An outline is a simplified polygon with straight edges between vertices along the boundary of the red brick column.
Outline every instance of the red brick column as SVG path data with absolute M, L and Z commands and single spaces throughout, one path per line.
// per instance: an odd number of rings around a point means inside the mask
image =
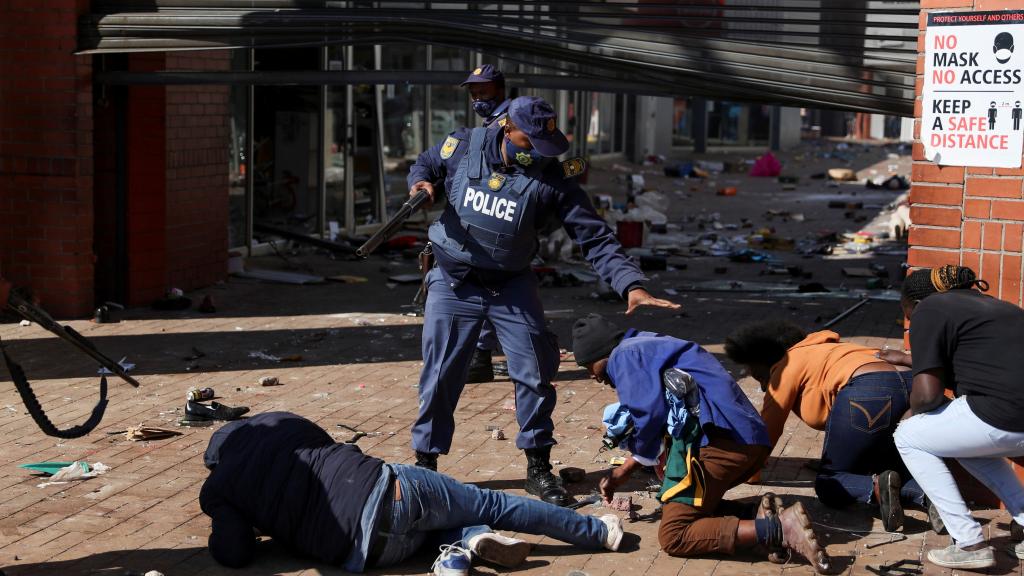
M 167 217 L 166 239 L 167 251 L 167 278 L 169 285 L 188 290 L 212 284 L 226 277 L 228 242 L 228 224 L 230 87 L 226 86 L 168 86 L 166 90 L 167 122 L 167 162 L 166 171 Z M 212 71 L 230 69 L 230 53 L 226 51 L 192 53 L 172 52 L 167 54 L 166 69 Z
M 92 77 L 91 56 L 75 56 L 77 18 L 88 10 L 87 0 L 9 0 L 0 4 L 0 199 L 0 273 L 17 285 L 30 287 L 51 313 L 62 316 L 85 315 L 93 306 L 93 214 Z
M 929 267 L 945 264 L 960 264 L 970 267 L 991 284 L 990 294 L 1022 306 L 1022 231 L 1024 227 L 1024 169 L 941 167 L 925 160 L 923 146 L 918 139 L 914 145 L 913 183 L 910 195 L 912 225 L 910 229 L 908 264 L 917 267 Z M 935 9 L 996 10 L 1022 7 L 1019 0 L 923 0 L 919 33 L 915 117 L 915 138 L 919 139 L 920 131 L 924 61 L 924 31 L 927 20 L 927 13 Z

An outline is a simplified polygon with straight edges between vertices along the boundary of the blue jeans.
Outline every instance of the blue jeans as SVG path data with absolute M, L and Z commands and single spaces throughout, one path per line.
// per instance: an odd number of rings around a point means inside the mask
M 868 372 L 854 378 L 838 393 L 828 419 L 820 467 L 815 484 L 817 496 L 826 506 L 843 507 L 855 502 L 871 503 L 873 499 L 873 475 L 888 470 L 898 471 L 902 479 L 901 500 L 924 507 L 924 492 L 906 469 L 894 444 L 893 434 L 903 414 L 908 409 L 912 372 Z
M 388 538 L 375 566 L 380 567 L 396 564 L 415 553 L 418 548 L 430 540 L 441 543 L 467 542 L 473 535 L 494 530 L 505 530 L 546 536 L 587 549 L 601 549 L 607 537 L 607 528 L 600 519 L 537 500 L 479 488 L 470 484 L 464 484 L 448 476 L 420 467 L 392 464 L 391 467 L 400 486 L 401 500 L 395 500 L 389 492 L 390 506 L 384 504 L 383 513 L 390 515 L 382 520 L 388 527 L 380 536 Z

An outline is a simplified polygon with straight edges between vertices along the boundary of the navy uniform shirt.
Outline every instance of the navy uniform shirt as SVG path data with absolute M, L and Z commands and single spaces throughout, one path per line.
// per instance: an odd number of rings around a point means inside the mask
M 543 230 L 548 222 L 547 218 L 557 217 L 569 235 L 581 248 L 583 254 L 603 279 L 620 295 L 625 296 L 631 286 L 640 284 L 645 278 L 636 263 L 626 255 L 613 232 L 595 211 L 587 194 L 573 178 L 566 178 L 561 163 L 551 158 L 539 177 L 542 184 L 539 191 L 535 225 L 538 230 Z M 443 141 L 421 155 L 411 169 L 408 178 L 409 185 L 421 180 L 435 182 L 443 177 L 448 185 L 454 176 L 459 162 L 469 146 L 469 129 L 461 128 L 450 135 L 461 139 L 451 158 L 442 161 L 440 154 Z M 500 149 L 503 138 L 501 130 L 495 129 L 498 124 L 492 124 L 484 147 L 485 157 L 490 169 L 498 171 L 520 172 L 524 169 L 517 164 L 504 169 Z M 435 245 L 434 250 L 435 258 L 447 282 L 454 287 L 462 283 L 471 270 L 469 266 L 447 256 Z M 450 186 L 446 185 L 449 201 L 452 195 Z

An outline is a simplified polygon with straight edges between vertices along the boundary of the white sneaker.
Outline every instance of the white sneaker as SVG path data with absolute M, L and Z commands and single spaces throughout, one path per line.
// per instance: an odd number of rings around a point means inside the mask
M 434 562 L 432 566 L 432 571 L 435 576 L 468 576 L 471 568 L 471 553 L 467 550 L 457 545 L 443 545 L 439 548 L 441 553 Z
M 531 544 L 523 540 L 508 537 L 492 532 L 487 532 L 471 537 L 467 543 L 467 547 L 472 554 L 483 560 L 503 567 L 510 568 L 516 567 L 526 559 L 531 549 Z
M 615 515 L 609 514 L 601 517 L 600 520 L 607 526 L 607 535 L 603 546 L 612 551 L 617 551 L 620 545 L 624 533 L 621 519 Z
M 935 549 L 928 551 L 927 558 L 932 563 L 946 568 L 975 569 L 987 568 L 995 565 L 993 550 L 991 546 L 972 551 L 960 549 L 956 544 L 951 544 L 947 547 L 942 549 Z

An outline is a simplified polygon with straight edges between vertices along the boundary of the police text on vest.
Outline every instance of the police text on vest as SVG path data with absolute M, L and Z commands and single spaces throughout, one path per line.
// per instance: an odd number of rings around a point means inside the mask
M 474 211 L 513 223 L 517 203 L 504 198 L 495 197 L 471 187 L 467 187 L 464 199 L 464 207 L 471 207 Z

